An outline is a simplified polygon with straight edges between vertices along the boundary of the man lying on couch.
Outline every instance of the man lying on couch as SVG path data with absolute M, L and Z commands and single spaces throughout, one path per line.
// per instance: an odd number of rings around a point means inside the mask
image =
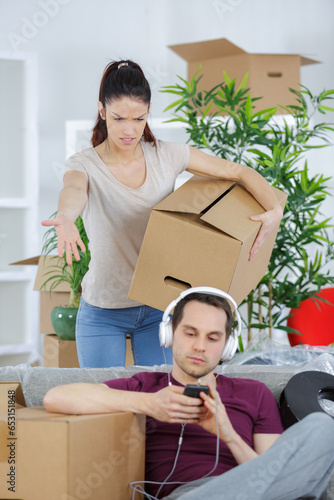
M 172 342 L 173 356 L 173 373 L 141 372 L 130 378 L 113 380 L 100 384 L 78 383 L 55 387 L 46 394 L 44 401 L 46 409 L 53 412 L 85 414 L 129 411 L 147 415 L 146 434 L 146 474 L 145 489 L 148 498 L 158 498 L 186 500 L 216 499 L 251 500 L 268 500 L 308 498 L 320 499 L 326 488 L 334 467 L 334 420 L 324 413 L 313 413 L 283 432 L 276 400 L 269 389 L 259 381 L 215 375 L 214 371 L 220 360 L 231 357 L 236 350 L 237 336 L 232 330 L 234 320 L 227 297 L 235 307 L 233 299 L 217 289 L 205 287 L 186 290 L 176 302 L 171 327 L 168 316 L 170 305 L 164 315 L 160 335 L 161 343 L 167 346 Z M 183 394 L 185 384 L 198 384 L 199 378 L 202 385 L 209 386 L 209 395 L 202 390 L 199 397 L 189 397 Z

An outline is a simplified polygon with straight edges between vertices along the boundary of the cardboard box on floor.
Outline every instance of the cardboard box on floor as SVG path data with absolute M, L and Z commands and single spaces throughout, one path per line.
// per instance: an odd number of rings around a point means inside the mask
M 55 334 L 46 334 L 44 337 L 44 367 L 57 367 L 64 368 L 79 367 L 79 364 L 76 346 L 76 342 L 74 341 L 63 340 Z M 133 366 L 134 363 L 131 346 L 131 341 L 127 337 L 126 342 L 127 348 L 125 366 Z
M 216 287 L 230 294 L 239 304 L 258 283 L 265 273 L 270 259 L 277 232 L 270 234 L 254 260 L 249 261 L 249 253 L 260 227 L 260 223 L 252 221 L 248 217 L 265 212 L 264 210 L 248 191 L 234 182 L 209 179 L 194 176 L 156 206 L 152 211 L 137 263 L 129 294 L 129 298 L 159 309 L 163 311 L 171 301 L 177 298 L 182 290 L 196 286 L 211 286 Z M 287 197 L 282 191 L 274 189 L 282 207 L 284 207 Z
M 41 407 L 32 408 L 16 407 L 15 413 L 7 413 L 8 401 L 8 391 L 20 390 L 20 384 L 11 382 L 0 387 L 0 393 L 2 400 L 2 409 L 6 410 L 0 414 L 0 424 L 1 438 L 0 445 L 0 498 L 18 500 L 75 500 L 81 498 L 94 498 L 94 500 L 104 500 L 108 498 L 116 498 L 120 500 L 130 500 L 132 493 L 129 482 L 144 480 L 145 444 L 145 417 L 128 413 L 85 415 L 78 416 L 49 413 Z M 11 420 L 11 432 L 8 427 L 8 415 L 15 416 L 15 421 Z
M 203 76 L 198 85 L 198 90 L 210 90 L 216 85 L 224 81 L 223 70 L 232 79 L 236 78 L 236 86 L 240 85 L 246 73 L 249 72 L 247 87 L 250 87 L 251 97 L 264 97 L 259 101 L 255 103 L 255 110 L 270 108 L 279 105 L 287 105 L 296 104 L 295 96 L 289 91 L 289 87 L 299 90 L 300 79 L 300 67 L 320 62 L 297 54 L 251 54 L 226 39 L 217 39 L 169 46 L 173 51 L 188 62 L 188 81 L 192 78 L 201 65 Z M 288 113 L 284 110 L 279 109 L 278 113 Z
M 79 364 L 76 345 L 76 341 L 63 340 L 55 334 L 46 334 L 44 337 L 44 367 L 74 368 L 78 368 Z

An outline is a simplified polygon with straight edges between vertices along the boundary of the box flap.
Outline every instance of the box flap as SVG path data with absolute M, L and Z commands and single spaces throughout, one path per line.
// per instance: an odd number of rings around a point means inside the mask
M 243 186 L 239 185 L 235 185 L 227 194 L 210 208 L 206 213 L 201 216 L 201 220 L 211 224 L 222 231 L 239 240 L 243 241 L 251 234 L 255 231 L 255 236 L 258 231 L 261 224 L 260 222 L 250 220 L 251 215 L 259 215 L 265 211 L 263 207 L 251 196 Z M 278 189 L 273 188 L 280 205 L 284 208 L 287 198 L 287 194 Z
M 40 257 L 41 256 L 36 256 L 34 257 L 33 257 L 23 260 L 11 263 L 9 264 L 12 265 L 38 265 Z
M 200 176 L 194 176 L 158 204 L 154 209 L 158 210 L 189 213 L 195 214 L 199 214 L 205 210 L 221 196 L 229 190 L 235 183 L 232 181 L 225 181 L 216 179 L 199 177 Z
M 285 205 L 287 201 L 288 195 L 283 191 L 277 188 L 273 187 L 273 189 L 275 192 L 277 198 L 282 208 L 284 209 Z
M 168 47 L 188 62 L 192 62 L 204 59 L 211 59 L 230 56 L 235 56 L 243 54 L 247 54 L 248 53 L 225 38 L 209 40 L 198 42 L 174 45 Z
M 232 57 L 250 53 L 239 47 L 225 38 L 217 39 L 196 42 L 183 44 L 170 45 L 168 47 L 181 57 L 190 63 L 193 62 L 226 57 Z M 319 61 L 302 56 L 300 56 L 301 65 L 305 65 L 319 63 Z M 299 54 L 266 54 L 264 55 L 276 56 L 297 55 Z M 253 55 L 263 55 L 259 53 L 257 53 Z
M 34 286 L 34 290 L 40 291 L 43 284 L 54 274 L 59 275 L 61 274 L 61 267 L 64 265 L 64 261 L 57 256 L 51 255 L 46 256 L 41 256 L 40 258 L 35 281 Z M 60 282 L 56 287 L 52 288 L 52 292 L 70 292 L 70 287 L 69 283 L 65 282 Z M 50 280 L 42 290 L 45 291 L 50 291 L 51 287 L 55 280 Z
M 320 63 L 320 61 L 309 58 L 302 56 L 301 57 L 301 65 L 318 64 Z
M 233 237 L 243 242 L 248 235 L 254 232 L 257 233 L 261 224 L 260 222 L 250 220 L 250 216 L 263 213 L 264 209 L 241 185 L 235 185 L 228 193 L 210 208 L 205 214 L 201 216 L 201 219 L 213 225 Z
M 56 267 L 58 266 L 62 267 L 64 262 L 62 258 L 61 260 L 57 255 L 40 255 L 12 263 L 9 265 L 38 265 L 37 273 L 34 285 L 34 290 L 40 291 L 43 284 L 49 278 L 54 274 L 61 274 L 61 269 Z M 58 286 L 53 288 L 52 291 L 59 292 L 70 292 L 70 285 L 66 282 L 61 282 Z M 50 280 L 43 289 L 43 291 L 50 291 L 52 284 L 55 280 Z M 67 271 L 71 272 L 70 267 Z

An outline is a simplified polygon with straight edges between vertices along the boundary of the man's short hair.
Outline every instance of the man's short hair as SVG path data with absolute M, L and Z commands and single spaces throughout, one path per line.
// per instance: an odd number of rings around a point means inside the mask
M 232 311 L 230 306 L 227 300 L 221 296 L 200 292 L 194 292 L 186 296 L 177 303 L 174 310 L 172 318 L 172 322 L 173 330 L 175 330 L 182 319 L 183 315 L 183 311 L 186 304 L 192 301 L 196 301 L 205 304 L 224 310 L 227 318 L 225 327 L 226 331 L 226 341 L 232 333 L 232 328 L 234 323 L 234 319 Z

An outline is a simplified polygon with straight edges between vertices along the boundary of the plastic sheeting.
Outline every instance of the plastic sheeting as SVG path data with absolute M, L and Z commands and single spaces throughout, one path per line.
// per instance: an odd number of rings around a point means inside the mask
M 327 346 L 320 346 L 300 345 L 292 347 L 288 345 L 281 344 L 269 339 L 267 335 L 263 333 L 257 336 L 249 342 L 244 352 L 236 354 L 227 364 L 232 365 L 266 365 L 289 366 L 302 366 L 311 362 L 324 353 L 334 356 L 334 348 Z

